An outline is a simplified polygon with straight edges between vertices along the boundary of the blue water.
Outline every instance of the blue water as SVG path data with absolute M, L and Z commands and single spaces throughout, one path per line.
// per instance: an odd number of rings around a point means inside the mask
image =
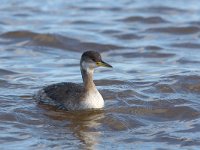
M 2 0 L 0 7 L 0 126 L 0 150 L 23 149 L 115 149 L 178 150 L 199 149 L 200 143 L 200 73 L 199 69 L 200 61 L 200 0 L 168 0 L 164 1 L 156 0 L 121 0 L 117 1 L 111 0 L 96 0 L 90 1 L 82 0 L 66 1 L 62 0 L 52 1 L 45 0 L 39 1 L 9 0 L 11 1 Z M 104 60 L 113 66 L 113 70 L 100 68 L 95 71 L 95 82 L 105 101 L 105 109 L 96 111 L 67 112 L 47 105 L 39 105 L 32 98 L 33 94 L 46 85 L 65 81 L 80 83 L 82 82 L 79 66 L 80 55 L 87 50 L 95 50 L 101 53 Z

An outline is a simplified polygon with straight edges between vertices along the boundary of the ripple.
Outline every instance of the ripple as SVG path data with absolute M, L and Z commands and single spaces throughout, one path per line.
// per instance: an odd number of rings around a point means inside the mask
M 144 7 L 140 8 L 137 8 L 137 11 L 140 11 L 149 13 L 152 12 L 150 13 L 163 14 L 168 14 L 172 15 L 170 14 L 182 13 L 186 13 L 187 11 L 186 9 L 182 9 L 177 7 L 163 6 L 149 6 L 151 7 L 146 7 L 142 8 Z
M 174 55 L 176 54 L 166 53 L 152 52 L 125 52 L 127 53 L 113 54 L 115 56 L 119 55 L 124 57 L 127 58 L 134 58 L 138 57 L 149 58 L 166 58 L 170 57 L 168 58 L 176 56 Z
M 190 26 L 188 27 L 163 27 L 153 28 L 147 29 L 147 32 L 152 32 L 165 33 L 181 35 L 195 34 L 199 32 L 200 32 L 200 28 L 195 26 Z
M 122 85 L 131 84 L 127 81 L 115 80 L 110 80 L 112 79 L 109 80 L 103 79 L 101 80 L 95 80 L 95 84 L 103 86 L 101 85 L 105 86 L 112 85 Z
M 8 122 L 13 122 L 17 121 L 17 119 L 15 115 L 14 114 L 3 112 L 5 113 L 1 112 L 0 116 L 0 120 L 4 122 L 10 121 Z
M 157 50 L 155 51 L 159 50 L 162 50 L 163 48 L 158 46 L 152 45 L 148 45 L 150 46 L 146 46 L 145 49 L 150 50 Z
M 137 128 L 144 125 L 143 123 L 139 121 L 134 119 L 134 118 L 128 116 L 118 115 L 120 114 L 116 115 L 112 115 L 110 114 L 104 119 L 104 123 L 106 127 L 107 125 L 108 130 L 115 131 L 121 131 L 128 130 L 132 129 Z
M 99 10 L 100 11 L 117 11 L 117 12 L 122 10 L 122 8 L 120 7 L 114 7 L 116 6 L 108 7 L 91 7 L 88 6 L 81 8 L 81 10 L 86 11 L 95 11 Z
M 122 49 L 125 47 L 109 44 L 105 44 L 93 43 L 89 42 L 85 42 L 81 44 L 82 49 L 92 50 L 103 51 L 114 50 L 118 49 Z
M 16 38 L 14 39 L 23 38 L 32 38 L 37 35 L 36 33 L 29 31 L 12 31 L 8 32 L 1 34 L 1 37 L 8 38 Z
M 132 17 L 128 17 L 120 20 L 120 21 L 127 22 L 138 22 L 148 24 L 157 24 L 161 23 L 165 23 L 169 22 L 167 21 L 162 18 L 157 16 L 149 17 L 134 16 L 130 16 Z
M 16 72 L 4 69 L 0 69 L 0 76 L 2 75 L 6 75 L 19 74 Z
M 200 116 L 200 112 L 190 107 L 186 106 L 177 106 L 179 107 L 163 108 L 161 112 L 154 112 L 154 115 L 157 117 L 169 120 L 190 120 L 196 118 L 198 118 Z
M 191 25 L 195 25 L 200 26 L 200 21 L 194 21 L 190 22 Z
M 171 46 L 180 48 L 193 49 L 200 49 L 200 44 L 198 43 L 191 43 L 185 42 L 187 43 L 177 43 L 171 44 Z
M 170 135 L 170 134 L 163 133 L 161 134 L 156 135 L 156 137 L 151 141 L 167 142 L 165 143 L 170 144 L 177 145 L 178 143 L 181 144 L 182 148 L 184 146 L 199 145 L 200 145 L 200 142 L 198 140 L 190 138 L 186 138 L 177 136 Z
M 195 75 L 188 75 L 190 76 L 184 75 L 175 75 L 177 76 L 172 76 L 168 77 L 168 79 L 169 81 L 162 83 L 162 81 L 160 81 L 160 83 L 155 84 L 149 88 L 142 91 L 145 93 L 149 93 L 148 94 L 154 93 L 165 94 L 165 98 L 166 97 L 172 98 L 173 96 L 177 97 L 178 96 L 174 94 L 178 94 L 196 94 L 198 95 L 200 91 L 200 77 Z M 189 61 L 185 62 L 183 63 L 194 63 Z M 166 95 L 167 94 L 172 94 L 170 95 Z M 174 82 L 169 82 L 172 81 Z
M 131 114 L 145 118 L 147 120 L 156 121 L 160 122 L 158 121 L 181 120 L 191 120 L 199 117 L 200 116 L 200 112 L 190 107 L 186 106 L 175 106 L 172 104 L 168 105 L 170 106 L 165 105 L 165 101 L 159 103 L 159 102 L 155 102 L 158 104 L 158 103 L 160 104 L 157 106 L 150 102 L 143 102 L 143 106 L 139 106 L 125 107 L 121 107 L 117 109 L 113 109 L 112 112 L 114 112 L 126 114 Z
M 139 36 L 135 34 L 126 33 L 128 34 L 118 34 L 114 36 L 118 38 L 118 39 L 127 40 L 140 39 L 144 37 L 140 36 Z
M 68 50 L 83 51 L 87 49 L 88 50 L 92 50 L 94 49 L 98 51 L 105 51 L 109 50 L 122 49 L 123 47 L 115 45 L 109 44 L 104 44 L 88 42 L 81 42 L 81 41 L 77 39 L 71 38 L 56 34 L 44 34 L 36 33 L 28 31 L 12 31 L 14 32 L 9 32 L 2 34 L 1 33 L 1 37 L 6 38 L 8 38 L 26 41 L 27 39 L 28 41 L 23 44 L 26 46 L 40 46 L 51 47 Z
M 191 133 L 195 132 L 199 132 L 200 130 L 200 126 L 197 124 L 193 124 L 190 129 L 187 129 L 176 131 L 178 133 L 186 133 L 193 132 Z
M 178 63 L 183 64 L 190 64 L 194 65 L 195 64 L 199 64 L 200 62 L 200 61 L 192 60 L 191 60 L 184 58 L 179 58 L 181 59 L 177 60 Z
M 109 34 L 120 34 L 121 32 L 121 31 L 113 29 L 106 29 L 102 31 L 102 33 Z
M 164 93 L 175 93 L 175 91 L 172 87 L 172 86 L 165 84 L 158 84 L 157 86 L 156 84 L 156 89 L 161 92 Z
M 70 23 L 80 25 L 86 25 L 90 24 L 94 25 L 98 25 L 99 24 L 91 21 L 81 20 L 77 20 Z
M 181 75 L 183 76 L 176 75 L 178 76 L 174 76 L 170 77 L 174 79 L 175 80 L 177 80 L 175 81 L 177 82 L 172 85 L 176 91 L 191 93 L 197 93 L 197 95 L 200 91 L 200 77 L 195 75 L 185 76 Z

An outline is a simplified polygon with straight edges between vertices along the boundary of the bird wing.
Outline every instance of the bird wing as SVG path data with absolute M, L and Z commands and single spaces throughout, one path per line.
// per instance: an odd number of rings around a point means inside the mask
M 83 86 L 82 85 L 69 82 L 62 82 L 64 83 L 59 83 L 51 85 L 48 86 L 44 88 L 45 93 L 47 96 L 49 98 L 59 103 L 61 103 L 61 104 L 71 100 L 75 100 L 77 96 L 77 99 L 81 94 L 83 90 Z

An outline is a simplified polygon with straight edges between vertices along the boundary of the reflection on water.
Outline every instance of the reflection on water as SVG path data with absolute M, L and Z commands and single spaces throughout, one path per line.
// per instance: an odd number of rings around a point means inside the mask
M 93 1 L 78 0 L 73 2 L 61 0 L 55 1 L 36 1 L 10 0 L 1 2 L 0 9 L 0 103 L 0 149 L 7 149 L 134 149 L 184 149 L 199 149 L 200 141 L 199 135 L 200 129 L 200 105 L 199 101 L 200 95 L 200 73 L 199 69 L 200 59 L 200 23 L 199 19 L 200 9 L 198 0 L 189 1 L 185 0 L 180 1 L 166 0 L 165 2 L 157 0 L 151 1 L 128 0 L 120 1 L 109 0 Z M 95 73 L 95 83 L 105 99 L 105 108 L 101 110 L 74 112 L 68 112 L 44 105 L 38 105 L 31 96 L 45 85 L 66 81 L 78 83 L 82 82 L 79 65 L 80 56 L 84 50 L 96 50 L 102 53 L 104 59 L 114 66 L 113 70 L 98 69 Z
M 93 149 L 99 144 L 99 139 L 102 133 L 101 132 L 103 131 L 98 131 L 98 130 L 102 125 L 102 123 L 101 123 L 105 116 L 104 115 L 104 111 L 99 110 L 95 111 L 88 111 L 72 112 L 68 112 L 59 110 L 55 112 L 55 110 L 50 109 L 46 107 L 47 106 L 43 107 L 47 110 L 44 115 L 48 117 L 52 120 L 61 121 L 61 122 L 65 122 L 66 121 L 71 123 L 69 124 L 63 124 L 62 126 L 63 130 L 64 128 L 68 128 L 72 131 L 74 136 L 77 137 L 82 144 L 78 147 L 80 148 Z

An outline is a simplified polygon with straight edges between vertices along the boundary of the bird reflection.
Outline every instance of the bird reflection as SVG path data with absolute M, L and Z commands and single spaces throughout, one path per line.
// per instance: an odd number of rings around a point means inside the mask
M 72 121 L 71 128 L 74 132 L 74 135 L 84 144 L 84 148 L 90 149 L 94 149 L 97 144 L 99 143 L 99 139 L 101 135 L 101 130 L 98 129 L 101 127 L 101 121 L 104 117 L 104 115 L 103 111 L 88 111 L 90 112 L 85 112 L 80 115 L 76 116 L 79 117 L 76 119 L 75 117 Z
M 67 132 L 69 130 L 72 131 L 73 135 L 74 136 L 83 144 L 80 144 L 79 148 L 90 149 L 95 149 L 96 145 L 100 144 L 99 143 L 99 139 L 101 136 L 101 128 L 104 116 L 104 111 L 102 110 L 79 111 L 76 111 L 72 112 L 52 110 L 52 108 L 47 108 L 46 106 L 42 106 L 42 107 L 46 107 L 48 110 L 49 111 L 45 111 L 45 115 L 49 117 L 51 120 L 55 120 L 57 125 L 57 123 L 58 120 L 63 122 L 67 120 L 67 124 L 63 125 L 63 128 L 66 128 Z M 58 125 L 59 127 L 60 125 L 60 124 Z M 69 133 L 65 134 L 67 135 Z

